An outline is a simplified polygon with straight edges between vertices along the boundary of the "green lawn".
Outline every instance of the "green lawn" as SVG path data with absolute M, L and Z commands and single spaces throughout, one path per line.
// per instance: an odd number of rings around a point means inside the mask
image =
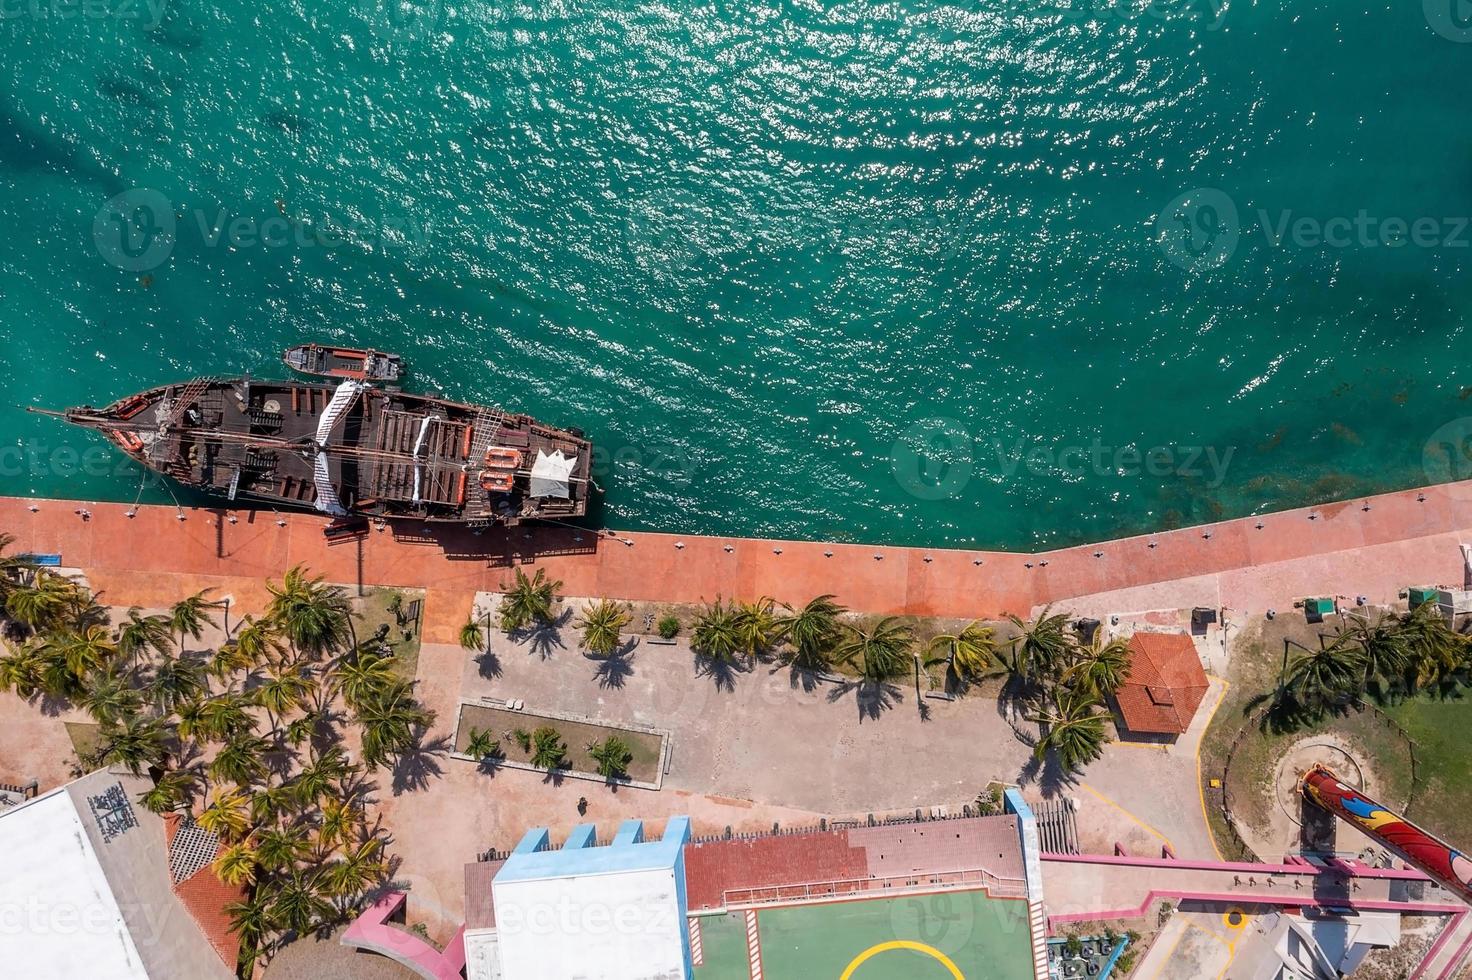
M 415 680 L 420 644 L 420 621 L 400 621 L 400 617 L 390 611 L 390 605 L 396 595 L 405 610 L 414 600 L 423 600 L 424 590 L 374 587 L 365 589 L 365 595 L 352 598 L 354 628 L 360 641 L 367 641 L 383 628 L 388 628 L 385 640 L 392 649 L 396 659 L 394 666 L 395 674 L 406 680 Z
M 1468 735 L 1472 732 L 1472 699 L 1440 700 L 1424 697 L 1385 708 L 1386 712 L 1404 727 L 1416 744 L 1419 784 L 1410 817 L 1458 847 L 1472 847 L 1472 767 L 1469 763 Z
M 749 980 L 750 973 L 744 915 L 738 912 L 719 915 L 698 917 L 703 944 L 703 963 L 695 969 L 695 980 Z
M 964 977 L 985 980 L 1028 980 L 1034 975 L 1026 903 L 990 898 L 981 890 L 764 909 L 758 913 L 764 973 L 780 978 L 838 978 L 867 952 L 871 955 L 855 968 L 851 980 L 949 980 L 953 975 L 940 957 L 948 958 Z
M 461 706 L 455 745 L 456 751 L 463 751 L 473 730 L 488 732 L 498 741 L 502 757 L 516 762 L 530 763 L 530 753 L 520 747 L 515 737 L 517 729 L 528 733 L 545 724 L 557 730 L 567 746 L 567 760 L 571 770 L 592 774 L 597 772 L 597 764 L 588 752 L 588 745 L 615 734 L 625 742 L 632 755 L 627 770 L 630 779 L 652 783 L 658 781 L 661 758 L 662 736 L 609 726 L 550 718 L 523 711 L 513 711 L 481 705 L 467 704 Z

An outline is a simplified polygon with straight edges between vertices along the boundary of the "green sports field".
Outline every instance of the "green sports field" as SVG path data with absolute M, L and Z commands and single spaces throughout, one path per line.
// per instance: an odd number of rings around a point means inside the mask
M 757 911 L 757 926 L 764 980 L 904 980 L 954 980 L 958 975 L 969 980 L 1031 980 L 1032 958 L 1026 905 L 1023 901 L 992 899 L 980 890 L 914 895 L 895 898 L 766 908 Z M 699 918 L 704 959 L 695 971 L 696 980 L 751 980 L 746 922 L 743 912 Z

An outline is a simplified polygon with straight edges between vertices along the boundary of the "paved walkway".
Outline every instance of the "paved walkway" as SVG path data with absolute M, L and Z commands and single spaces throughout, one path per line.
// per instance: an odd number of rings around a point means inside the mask
M 467 596 L 499 587 L 511 562 L 533 561 L 564 582 L 567 593 L 674 602 L 767 594 L 798 602 L 830 590 L 852 608 L 867 612 L 962 617 L 989 616 L 1064 601 L 1081 613 L 1097 602 L 1114 609 L 1182 608 L 1196 603 L 1254 612 L 1304 595 L 1341 593 L 1388 601 L 1405 585 L 1430 581 L 1460 585 L 1465 571 L 1458 545 L 1472 539 L 1472 481 L 1031 555 L 620 532 L 615 537 L 560 528 L 496 530 L 476 536 L 464 531 L 433 531 L 403 524 L 359 542 L 325 543 L 321 517 L 212 509 L 184 510 L 183 522 L 169 506 L 139 507 L 131 519 L 126 505 L 0 497 L 0 528 L 16 535 L 19 550 L 62 553 L 65 565 L 134 575 L 167 572 L 222 578 L 259 579 L 301 561 L 334 581 L 425 587 Z

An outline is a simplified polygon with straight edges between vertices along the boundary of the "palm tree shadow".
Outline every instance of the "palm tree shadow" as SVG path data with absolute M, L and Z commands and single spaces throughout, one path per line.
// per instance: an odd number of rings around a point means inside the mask
M 543 660 L 550 659 L 557 650 L 566 649 L 561 636 L 561 628 L 571 619 L 572 611 L 568 608 L 548 623 L 537 622 L 526 628 L 509 634 L 513 640 L 527 644 L 530 652 Z
M 494 680 L 500 678 L 503 672 L 500 658 L 488 648 L 473 659 L 477 665 L 479 676 L 488 680 Z
M 424 731 L 420 729 L 415 746 L 399 756 L 394 763 L 392 773 L 392 792 L 395 797 L 405 792 L 416 791 L 427 788 L 431 779 L 438 777 L 444 772 L 439 760 L 448 754 L 450 746 L 449 735 L 441 735 L 428 742 L 424 741 Z
M 622 689 L 628 678 L 634 673 L 633 664 L 633 652 L 635 644 L 631 642 L 598 661 L 594 676 L 600 688 L 607 689 Z
M 546 770 L 542 781 L 555 787 L 560 787 L 565 779 L 564 771 L 568 764 L 565 763 L 561 766 L 548 770 Z
M 735 688 L 735 681 L 738 675 L 748 672 L 750 668 L 727 658 L 706 656 L 696 653 L 694 657 L 694 670 L 697 677 L 705 676 L 710 677 L 718 691 L 732 692 Z
M 854 694 L 860 722 L 866 720 L 877 720 L 885 712 L 903 702 L 903 688 L 890 682 L 860 678 L 842 682 L 827 694 L 827 700 L 831 703 L 837 702 L 850 693 Z
M 780 664 L 772 670 L 774 674 L 783 669 L 787 669 L 790 689 L 800 690 L 804 693 L 811 693 L 817 689 L 821 683 L 821 677 L 817 672 L 793 662 Z

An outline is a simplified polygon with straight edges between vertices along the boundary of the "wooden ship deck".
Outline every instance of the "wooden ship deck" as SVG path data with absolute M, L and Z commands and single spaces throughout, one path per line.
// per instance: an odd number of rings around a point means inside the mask
M 578 517 L 586 513 L 590 487 L 591 444 L 578 433 L 544 425 L 526 415 L 410 394 L 351 380 L 338 383 L 236 379 L 203 379 L 151 389 L 97 410 L 85 406 L 62 413 L 67 420 L 98 430 L 146 466 L 187 485 L 233 500 L 313 510 L 339 517 L 352 515 L 454 522 L 475 526 Z

